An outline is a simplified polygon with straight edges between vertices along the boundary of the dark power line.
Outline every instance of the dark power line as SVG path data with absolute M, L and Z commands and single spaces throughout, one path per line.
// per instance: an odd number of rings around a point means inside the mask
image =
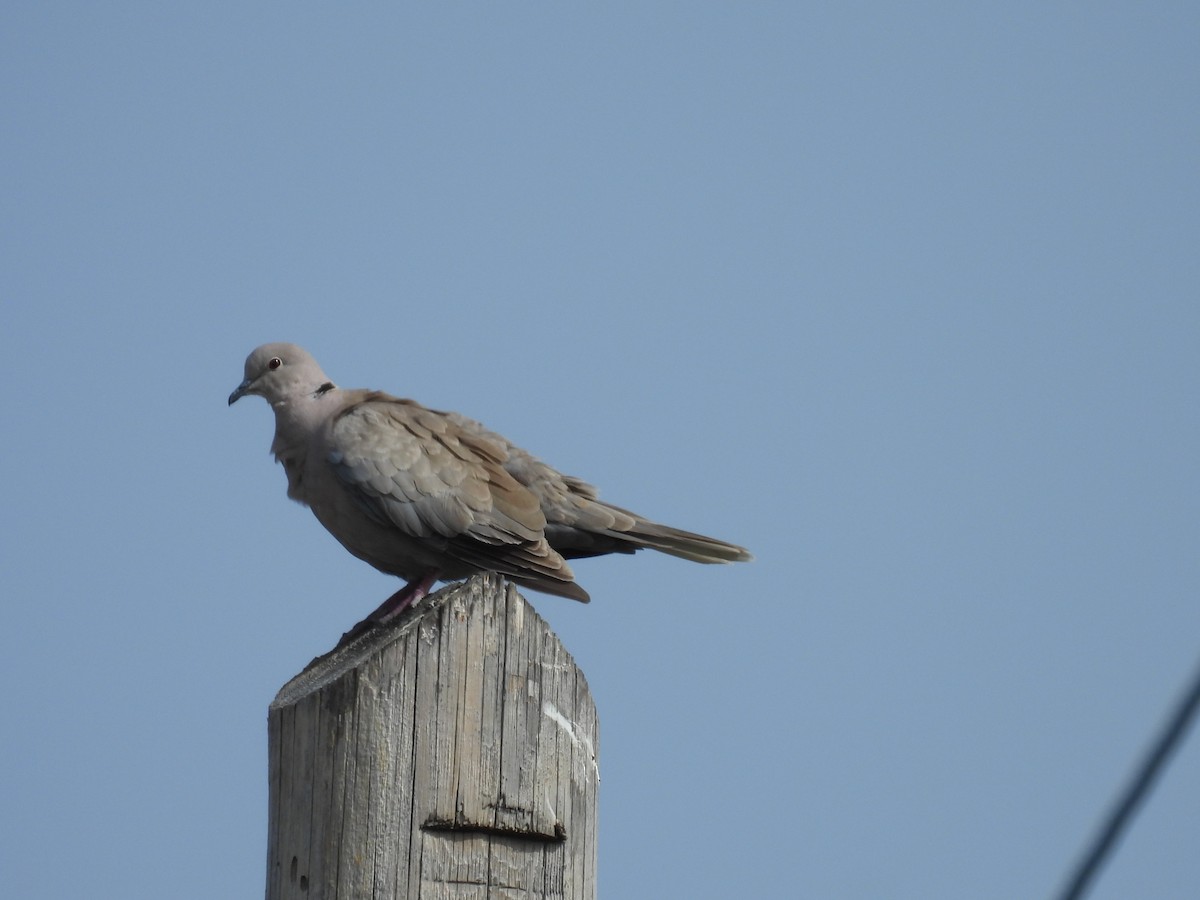
M 1065 889 L 1058 896 L 1060 900 L 1081 900 L 1100 868 L 1112 852 L 1118 840 L 1134 815 L 1147 796 L 1171 755 L 1182 741 L 1200 705 L 1200 668 L 1135 773 L 1134 777 L 1106 818 L 1103 826 L 1080 861 Z

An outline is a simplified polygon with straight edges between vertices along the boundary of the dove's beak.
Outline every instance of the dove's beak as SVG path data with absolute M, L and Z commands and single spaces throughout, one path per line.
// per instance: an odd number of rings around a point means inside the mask
M 232 405 L 239 399 L 249 393 L 251 388 L 251 379 L 246 379 L 231 393 L 228 399 L 228 404 Z

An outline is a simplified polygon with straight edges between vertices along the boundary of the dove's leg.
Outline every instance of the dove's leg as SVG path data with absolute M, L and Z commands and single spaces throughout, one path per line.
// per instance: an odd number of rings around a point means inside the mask
M 438 579 L 438 574 L 435 570 L 411 581 L 381 604 L 376 610 L 369 614 L 365 621 L 383 624 L 393 618 L 401 612 L 427 595 L 432 586 Z
M 438 579 L 438 572 L 432 572 L 410 582 L 386 600 L 376 609 L 342 636 L 338 646 L 342 646 L 375 627 L 385 623 L 428 594 L 431 587 Z

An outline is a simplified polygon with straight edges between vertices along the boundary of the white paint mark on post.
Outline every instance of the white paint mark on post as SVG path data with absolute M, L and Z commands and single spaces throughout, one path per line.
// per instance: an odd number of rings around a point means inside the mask
M 581 734 L 575 724 L 565 716 L 561 712 L 552 702 L 546 701 L 543 706 L 543 713 L 562 729 L 568 736 L 575 747 L 583 747 L 586 751 L 589 764 L 599 781 L 599 778 L 594 747 L 590 738 L 585 734 Z

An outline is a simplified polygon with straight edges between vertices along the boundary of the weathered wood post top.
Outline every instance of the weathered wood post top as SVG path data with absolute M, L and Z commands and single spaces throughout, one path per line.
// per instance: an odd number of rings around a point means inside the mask
M 375 629 L 316 660 L 281 689 L 269 711 L 270 792 L 267 900 L 402 900 L 469 898 L 594 900 L 596 893 L 597 718 L 584 677 L 547 625 L 512 587 L 495 575 L 481 575 L 432 595 L 387 626 Z

